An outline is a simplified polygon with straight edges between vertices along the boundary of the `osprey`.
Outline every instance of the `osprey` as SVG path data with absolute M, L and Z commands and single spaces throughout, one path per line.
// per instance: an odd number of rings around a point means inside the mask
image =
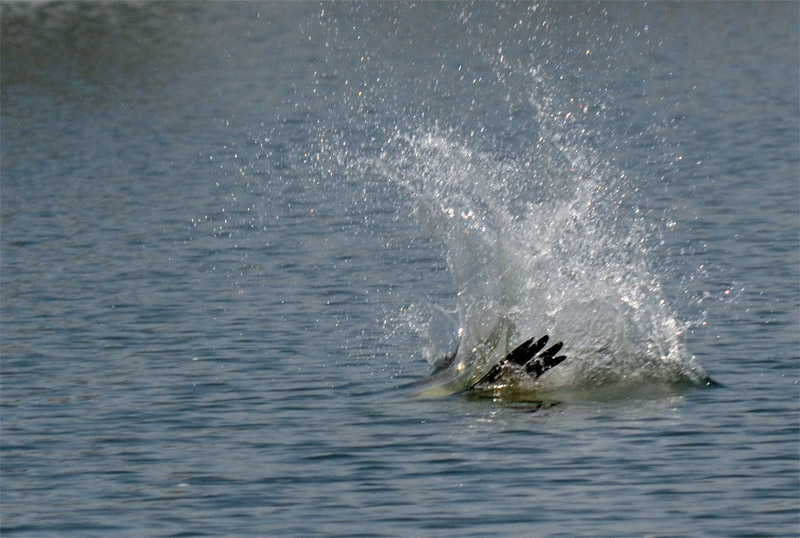
M 534 381 L 567 359 L 566 355 L 558 355 L 564 345 L 561 341 L 547 348 L 549 337 L 531 338 L 519 345 L 495 363 L 489 357 L 503 352 L 499 341 L 503 339 L 496 333 L 495 337 L 468 352 L 459 355 L 459 350 L 444 358 L 428 378 L 411 384 L 423 387 L 419 394 L 424 397 L 443 396 L 462 391 L 494 391 L 509 387 Z
M 532 338 L 520 345 L 493 367 L 478 381 L 468 388 L 471 389 L 492 389 L 504 384 L 504 380 L 511 376 L 521 376 L 531 381 L 538 379 L 542 375 L 568 358 L 564 355 L 557 355 L 563 346 L 563 342 L 558 342 L 540 354 L 538 353 L 546 347 L 549 337 L 545 335 L 538 339 Z

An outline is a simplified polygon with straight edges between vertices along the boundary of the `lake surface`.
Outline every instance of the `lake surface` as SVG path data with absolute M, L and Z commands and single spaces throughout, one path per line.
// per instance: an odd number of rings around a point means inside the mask
M 0 342 L 0 527 L 4 536 L 787 536 L 800 534 L 800 51 L 800 9 L 796 3 L 339 3 L 273 2 L 36 3 L 2 3 Z M 509 327 L 507 345 L 546 333 L 563 343 L 568 359 L 523 394 L 479 398 L 466 392 L 425 399 L 402 387 L 426 377 L 440 357 L 487 339 L 498 326 Z

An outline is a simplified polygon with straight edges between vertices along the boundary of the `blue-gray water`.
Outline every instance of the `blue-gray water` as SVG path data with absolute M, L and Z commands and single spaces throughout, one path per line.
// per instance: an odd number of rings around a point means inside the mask
M 787 536 L 800 534 L 800 189 L 798 83 L 800 9 L 796 3 L 398 3 L 167 2 L 3 4 L 0 14 L 2 136 L 0 525 L 4 536 L 310 536 Z M 427 376 L 435 359 L 454 350 L 458 328 L 475 339 L 506 318 L 514 318 L 520 340 L 546 331 L 564 342 L 568 360 L 541 379 L 548 386 L 523 398 L 419 397 L 397 387 Z

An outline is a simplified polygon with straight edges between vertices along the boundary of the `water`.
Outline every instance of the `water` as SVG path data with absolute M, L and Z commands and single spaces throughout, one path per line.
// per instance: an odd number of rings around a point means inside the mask
M 153 535 L 540 536 L 784 536 L 800 534 L 798 357 L 800 353 L 799 13 L 796 3 L 526 4 L 174 3 L 42 3 L 2 5 L 2 172 L 0 524 L 4 536 Z M 564 341 L 568 360 L 522 392 L 481 399 L 463 393 L 424 399 L 399 388 L 422 379 L 456 346 L 481 345 L 499 332 L 498 345 L 465 365 L 474 376 L 508 347 L 539 333 Z

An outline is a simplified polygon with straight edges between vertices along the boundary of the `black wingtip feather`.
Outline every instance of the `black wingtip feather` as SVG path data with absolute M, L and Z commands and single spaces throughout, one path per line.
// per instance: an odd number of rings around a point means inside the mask
M 544 352 L 539 357 L 540 360 L 546 360 L 556 356 L 563 346 L 563 342 L 558 342 Z
M 567 359 L 566 355 L 555 356 L 563 346 L 563 342 L 558 342 L 537 357 L 537 355 L 547 344 L 549 337 L 546 335 L 534 341 L 533 337 L 517 347 L 501 361 L 490 369 L 483 377 L 469 388 L 477 387 L 481 385 L 490 385 L 500 378 L 506 365 L 513 364 L 523 367 L 528 375 L 535 379 Z

